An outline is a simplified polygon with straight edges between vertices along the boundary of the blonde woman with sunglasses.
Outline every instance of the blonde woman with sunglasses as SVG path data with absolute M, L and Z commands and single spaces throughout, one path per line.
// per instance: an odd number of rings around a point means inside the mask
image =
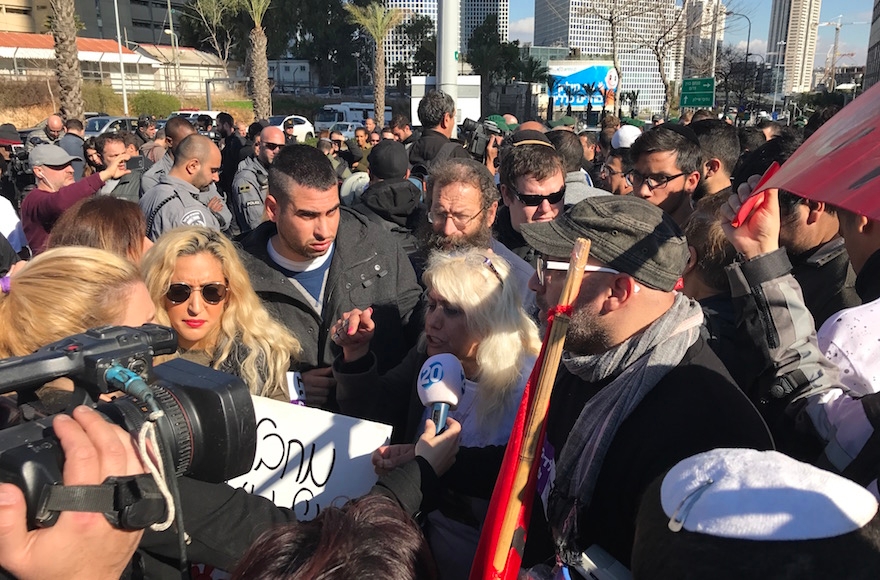
M 241 377 L 252 394 L 290 401 L 285 375 L 300 350 L 300 343 L 284 326 L 272 319 L 253 290 L 232 242 L 217 231 L 202 227 L 185 227 L 172 230 L 163 235 L 144 257 L 143 268 L 146 283 L 157 311 L 157 322 L 172 327 L 178 334 L 178 356 Z

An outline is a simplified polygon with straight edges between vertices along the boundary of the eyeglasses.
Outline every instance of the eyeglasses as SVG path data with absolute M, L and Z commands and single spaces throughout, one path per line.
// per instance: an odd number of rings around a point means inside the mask
M 639 189 L 643 183 L 647 183 L 649 190 L 653 190 L 659 188 L 664 187 L 672 180 L 687 174 L 683 172 L 672 176 L 660 175 L 653 175 L 645 176 L 633 169 L 627 172 L 625 175 L 627 182 L 636 189 Z
M 475 215 L 469 218 L 462 216 L 439 212 L 429 211 L 427 215 L 427 219 L 428 223 L 433 225 L 436 224 L 441 225 L 445 224 L 447 220 L 452 220 L 453 224 L 458 230 L 462 231 L 487 208 L 481 208 Z
M 273 143 L 269 142 L 265 142 L 261 143 L 261 147 L 263 147 L 270 151 L 274 151 L 279 148 L 284 147 L 284 144 Z
M 558 203 L 563 200 L 566 190 L 564 185 L 559 191 L 547 195 L 529 194 L 520 193 L 513 185 L 507 186 L 512 190 L 517 198 L 525 205 L 531 207 L 536 207 L 542 204 L 545 200 L 552 205 Z
M 343 140 L 331 140 L 333 144 L 334 144 L 337 146 L 341 146 L 346 142 Z
M 209 304 L 216 305 L 223 301 L 227 297 L 228 289 L 224 283 L 217 282 L 203 285 L 203 286 L 195 288 L 183 283 L 179 283 L 171 284 L 165 295 L 168 300 L 175 304 L 180 304 L 189 300 L 192 292 L 196 290 L 200 291 L 203 299 Z
M 536 273 L 540 285 L 544 285 L 546 271 L 568 271 L 570 266 L 568 262 L 546 260 L 544 257 L 539 255 L 536 260 Z M 607 273 L 617 275 L 622 273 L 612 268 L 589 265 L 584 265 L 584 272 L 603 273 Z M 639 292 L 641 288 L 638 284 L 634 284 L 634 292 Z
M 606 164 L 602 164 L 600 167 L 600 174 L 609 175 L 625 175 L 626 172 L 620 171 L 616 171 L 612 169 Z
M 377 138 L 371 138 L 370 141 L 370 143 L 374 145 L 380 143 L 381 139 L 382 138 L 375 139 Z

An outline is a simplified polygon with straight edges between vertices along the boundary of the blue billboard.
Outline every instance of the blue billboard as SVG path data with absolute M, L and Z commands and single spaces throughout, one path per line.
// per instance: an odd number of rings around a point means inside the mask
M 586 110 L 588 98 L 594 109 L 608 108 L 612 110 L 615 108 L 616 94 L 619 84 L 619 79 L 613 63 L 604 61 L 552 61 L 548 62 L 549 74 L 554 80 L 553 92 L 549 95 L 553 100 L 554 108 L 566 108 L 570 103 L 573 109 Z M 595 87 L 595 91 L 590 96 L 586 87 L 591 85 Z

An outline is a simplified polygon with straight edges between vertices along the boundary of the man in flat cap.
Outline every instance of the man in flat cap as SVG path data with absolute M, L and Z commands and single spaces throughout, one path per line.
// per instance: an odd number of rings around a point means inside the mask
M 38 254 L 44 250 L 51 228 L 63 212 L 78 201 L 98 192 L 108 180 L 119 178 L 131 172 L 124 167 L 129 154 L 122 154 L 115 164 L 78 182 L 74 178 L 73 161 L 82 161 L 81 157 L 70 155 L 59 146 L 47 144 L 34 147 L 30 154 L 30 162 L 37 185 L 24 199 L 21 208 L 21 220 L 25 235 L 34 254 Z
M 554 221 L 522 225 L 522 235 L 540 253 L 536 274 L 530 282 L 543 315 L 558 302 L 569 264 L 569 256 L 578 237 L 593 242 L 566 336 L 562 361 L 551 399 L 537 487 L 544 510 L 534 510 L 524 562 L 532 565 L 552 555 L 554 547 L 564 563 L 580 562 L 580 553 L 597 544 L 629 568 L 639 502 L 648 484 L 683 458 L 715 447 L 772 449 L 773 441 L 761 417 L 699 333 L 703 315 L 699 304 L 674 290 L 689 258 L 687 241 L 671 217 L 657 207 L 635 196 L 596 196 L 578 203 Z

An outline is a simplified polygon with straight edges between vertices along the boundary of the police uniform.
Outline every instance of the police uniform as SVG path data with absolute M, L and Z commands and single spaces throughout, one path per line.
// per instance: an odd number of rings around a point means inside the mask
M 232 185 L 233 208 L 242 233 L 247 232 L 257 227 L 263 220 L 266 195 L 268 191 L 268 170 L 257 157 L 250 157 L 239 163 Z
M 173 166 L 174 160 L 170 152 L 166 152 L 164 156 L 141 175 L 140 184 L 140 193 L 141 197 L 145 196 L 147 192 L 160 183 L 162 179 L 166 176 Z M 224 201 L 224 208 L 221 214 L 225 220 L 224 231 L 232 222 L 232 215 Z M 211 183 L 204 195 L 209 199 L 214 196 L 219 196 L 223 200 L 218 191 L 215 183 Z
M 228 227 L 232 217 L 225 205 L 220 213 L 215 213 L 206 206 L 212 198 L 220 196 L 214 191 L 202 192 L 190 183 L 167 174 L 162 177 L 157 185 L 149 189 L 140 200 L 139 204 L 147 220 L 147 237 L 154 241 L 163 233 L 176 227 L 185 226 L 203 226 L 222 231 Z

